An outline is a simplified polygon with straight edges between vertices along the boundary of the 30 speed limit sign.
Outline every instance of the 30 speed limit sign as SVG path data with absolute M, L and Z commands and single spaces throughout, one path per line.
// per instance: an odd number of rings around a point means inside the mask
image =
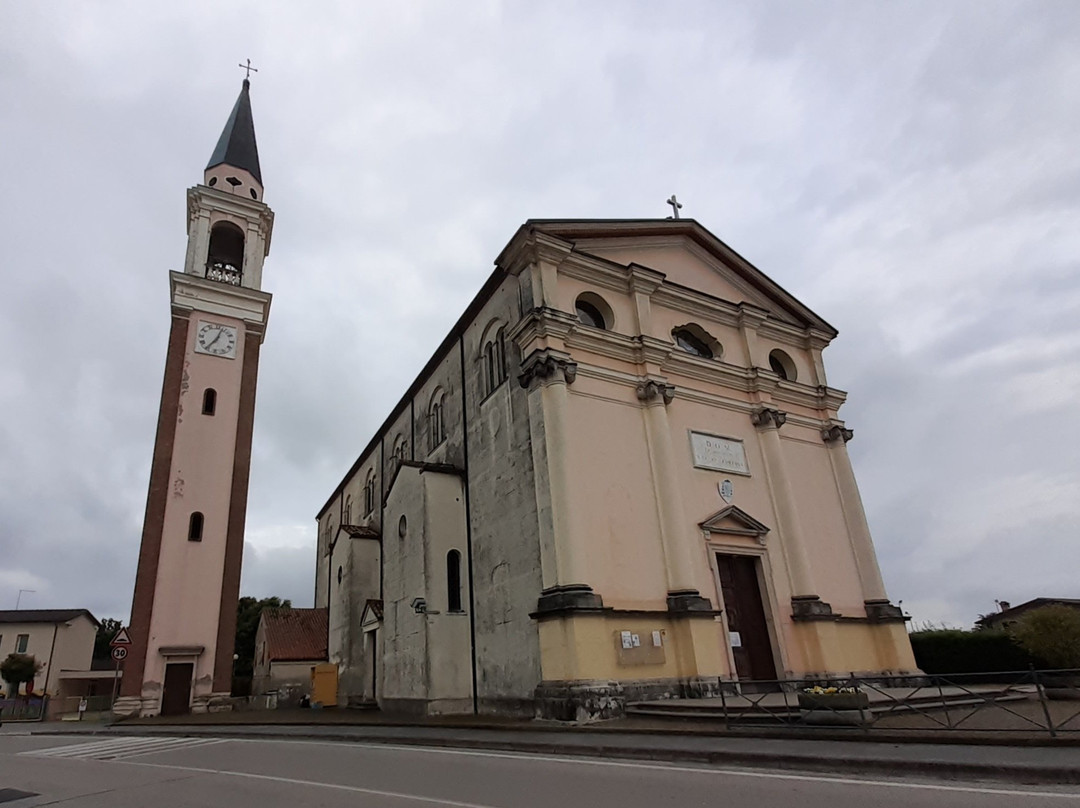
M 111 655 L 113 659 L 117 661 L 121 661 L 125 659 L 128 652 L 126 647 L 122 646 L 112 647 Z

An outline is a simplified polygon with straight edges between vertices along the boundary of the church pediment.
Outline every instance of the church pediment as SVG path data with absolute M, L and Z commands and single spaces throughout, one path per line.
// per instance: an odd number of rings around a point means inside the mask
M 755 538 L 763 542 L 769 528 L 736 506 L 732 505 L 723 509 L 699 524 L 706 533 L 743 536 Z
M 777 320 L 801 327 L 818 330 L 831 337 L 837 333 L 831 325 L 733 249 L 697 222 L 690 219 L 672 220 L 531 220 L 526 225 L 566 242 L 573 251 L 626 267 L 635 264 L 662 273 L 667 283 L 692 290 L 735 304 L 745 304 L 761 309 Z

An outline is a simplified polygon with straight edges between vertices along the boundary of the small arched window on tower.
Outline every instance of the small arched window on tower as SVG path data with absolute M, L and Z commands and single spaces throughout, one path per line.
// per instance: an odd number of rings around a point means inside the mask
M 201 542 L 203 533 L 204 515 L 200 512 L 194 512 L 190 515 L 189 522 L 189 530 L 188 541 Z
M 206 279 L 237 286 L 241 285 L 244 249 L 244 233 L 238 226 L 230 222 L 221 221 L 212 226 L 206 268 Z
M 447 555 L 447 612 L 462 612 L 461 576 L 461 554 L 456 550 L 450 550 Z
M 216 391 L 212 388 L 207 388 L 204 392 L 202 410 L 202 414 L 211 416 L 215 415 L 216 407 Z
M 346 497 L 345 505 L 344 506 L 342 520 L 344 525 L 352 525 L 352 511 L 351 513 L 352 504 L 351 495 Z

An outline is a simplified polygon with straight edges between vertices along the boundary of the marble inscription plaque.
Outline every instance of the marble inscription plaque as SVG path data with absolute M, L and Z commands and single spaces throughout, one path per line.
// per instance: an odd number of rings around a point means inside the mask
M 690 435 L 694 462 L 696 467 L 740 474 L 750 475 L 743 443 L 739 440 L 691 431 Z

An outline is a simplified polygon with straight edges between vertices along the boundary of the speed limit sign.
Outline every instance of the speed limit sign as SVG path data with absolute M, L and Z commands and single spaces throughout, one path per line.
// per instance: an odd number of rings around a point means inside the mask
M 128 652 L 126 647 L 122 646 L 119 646 L 112 648 L 111 655 L 114 660 L 119 661 L 124 660 L 126 657 Z

